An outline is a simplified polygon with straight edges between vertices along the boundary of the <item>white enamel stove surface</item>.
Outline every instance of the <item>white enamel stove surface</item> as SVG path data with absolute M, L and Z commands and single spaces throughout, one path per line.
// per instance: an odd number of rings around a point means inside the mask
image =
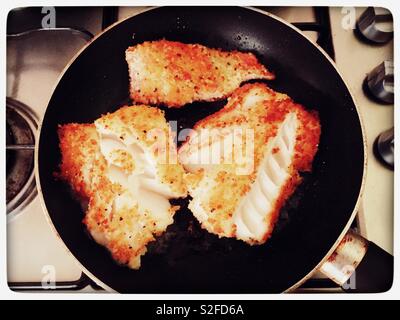
M 356 101 L 364 123 L 367 146 L 368 162 L 366 183 L 358 218 L 361 234 L 387 251 L 393 254 L 393 215 L 394 211 L 393 202 L 393 193 L 394 175 L 392 171 L 382 166 L 376 159 L 372 151 L 372 146 L 375 139 L 380 133 L 392 127 L 394 123 L 393 105 L 381 105 L 370 100 L 365 96 L 362 90 L 362 83 L 367 73 L 383 61 L 393 59 L 393 41 L 383 46 L 372 46 L 359 41 L 354 35 L 352 30 L 346 30 L 342 28 L 341 23 L 343 16 L 341 7 L 330 9 L 332 33 L 336 57 L 335 61 L 346 82 L 353 94 Z M 356 8 L 356 17 L 360 16 L 366 8 Z
M 34 110 L 41 120 L 53 88 L 61 71 L 75 52 L 85 44 L 85 40 L 66 34 L 62 35 L 37 33 L 31 39 L 8 40 L 7 57 L 7 95 L 24 103 Z M 26 208 L 13 219 L 7 222 L 7 256 L 8 282 L 15 282 L 40 281 L 50 272 L 55 275 L 57 281 L 65 281 L 79 279 L 81 272 L 71 255 L 67 254 L 61 243 L 51 229 L 47 222 L 39 200 L 38 195 Z M 56 52 L 63 52 L 64 56 L 58 56 Z M 55 37 L 62 38 L 61 41 L 56 41 Z M 36 49 L 30 51 L 34 44 Z M 68 42 L 68 46 L 63 45 Z

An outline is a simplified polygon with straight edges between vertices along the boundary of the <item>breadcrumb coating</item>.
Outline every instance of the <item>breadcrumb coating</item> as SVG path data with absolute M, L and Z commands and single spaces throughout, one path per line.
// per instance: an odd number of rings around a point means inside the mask
M 57 177 L 67 182 L 80 201 L 87 204 L 85 215 L 83 222 L 96 242 L 106 247 L 117 262 L 135 269 L 140 268 L 140 257 L 146 253 L 146 245 L 166 230 L 167 226 L 173 222 L 173 215 L 179 207 L 170 205 L 168 198 L 141 185 L 141 174 L 136 174 L 136 167 L 139 163 L 135 153 L 129 152 L 129 147 L 112 149 L 107 159 L 102 152 L 102 135 L 96 128 L 95 124 L 72 124 L 59 125 L 58 132 L 62 159 Z M 112 131 L 117 124 L 120 130 L 115 133 L 121 138 L 132 139 L 132 132 L 141 144 L 150 146 L 151 142 L 147 141 L 145 131 L 150 131 L 155 128 L 165 131 L 169 130 L 162 112 L 154 108 L 143 106 L 123 107 L 115 113 L 104 116 L 98 120 L 97 126 L 106 126 Z M 171 197 L 186 196 L 186 188 L 183 182 L 183 168 L 178 164 L 167 164 L 159 164 L 156 174 L 161 185 L 166 185 L 171 191 Z M 113 179 L 114 170 L 128 177 L 128 184 Z M 157 166 L 157 155 L 153 155 Z
M 185 44 L 178 42 L 163 40 L 149 41 L 130 47 L 126 51 L 126 60 L 129 66 L 130 84 L 130 94 L 132 99 L 138 103 L 151 104 L 161 104 L 178 108 L 194 101 L 212 101 L 229 96 L 242 82 L 254 79 L 274 79 L 274 75 L 263 66 L 252 53 L 247 53 L 236 51 L 229 52 L 218 49 L 213 49 L 197 44 Z
M 311 171 L 313 159 L 318 148 L 320 133 L 319 115 L 314 111 L 308 111 L 302 106 L 294 102 L 287 95 L 276 92 L 261 83 L 245 85 L 235 91 L 224 108 L 212 115 L 198 122 L 194 127 L 195 131 L 181 147 L 179 151 L 179 157 L 185 167 L 190 173 L 186 179 L 189 187 L 189 193 L 192 197 L 189 207 L 205 229 L 222 237 L 235 237 L 251 244 L 262 244 L 269 238 L 282 206 L 301 181 L 299 172 Z M 246 162 L 252 161 L 254 170 L 245 174 L 238 174 L 238 170 L 244 164 L 233 162 L 208 165 L 191 163 L 200 151 L 211 147 L 209 143 L 198 139 L 202 130 L 235 128 L 250 129 L 254 131 L 253 152 Z

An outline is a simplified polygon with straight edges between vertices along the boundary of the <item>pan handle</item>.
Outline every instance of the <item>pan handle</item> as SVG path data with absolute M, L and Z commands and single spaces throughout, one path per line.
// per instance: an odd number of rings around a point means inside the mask
M 372 242 L 368 241 L 352 230 L 349 230 L 340 243 L 332 255 L 324 262 L 320 268 L 321 272 L 341 286 L 345 292 L 356 293 L 376 293 L 388 291 L 391 288 L 393 279 L 393 256 Z

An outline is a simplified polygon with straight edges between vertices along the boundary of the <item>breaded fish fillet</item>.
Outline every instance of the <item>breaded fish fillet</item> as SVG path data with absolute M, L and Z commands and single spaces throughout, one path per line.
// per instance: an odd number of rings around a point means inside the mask
M 81 201 L 88 203 L 84 221 L 89 232 L 98 243 L 106 247 L 118 263 L 127 265 L 134 269 L 140 268 L 140 256 L 146 253 L 146 245 L 166 230 L 167 226 L 173 222 L 173 216 L 178 207 L 170 205 L 168 199 L 186 195 L 186 188 L 183 182 L 183 168 L 177 163 L 167 164 L 161 158 L 162 152 L 155 154 L 150 148 L 154 142 L 154 137 L 148 136 L 143 132 L 150 132 L 155 129 L 168 133 L 169 129 L 161 111 L 147 106 L 125 107 L 114 113 L 102 117 L 93 124 L 69 124 L 60 126 L 58 131 L 62 158 L 59 177 L 68 182 Z M 167 138 L 168 144 L 173 144 L 172 138 Z M 148 121 L 142 122 L 144 116 Z
M 244 53 L 236 51 L 227 52 L 217 49 L 213 49 L 197 44 L 186 44 L 164 40 L 145 42 L 126 49 L 126 59 L 129 69 L 131 98 L 138 103 L 153 104 L 164 104 L 170 107 L 179 107 L 194 101 L 212 101 L 229 96 L 242 82 L 254 79 L 273 79 L 274 75 L 263 66 L 252 53 Z
M 275 92 L 262 84 L 248 84 L 235 91 L 224 108 L 218 112 L 198 122 L 188 139 L 179 150 L 179 159 L 190 173 L 188 177 L 189 192 L 193 199 L 188 206 L 205 230 L 223 237 L 235 237 L 250 244 L 262 244 L 269 238 L 282 206 L 301 181 L 299 171 L 311 171 L 312 161 L 317 150 L 320 136 L 320 125 L 317 113 L 307 111 L 300 105 L 293 102 L 288 96 Z

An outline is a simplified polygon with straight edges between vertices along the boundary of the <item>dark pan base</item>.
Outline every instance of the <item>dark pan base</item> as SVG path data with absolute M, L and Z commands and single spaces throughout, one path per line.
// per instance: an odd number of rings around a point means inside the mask
M 122 22 L 99 37 L 73 62 L 58 84 L 45 114 L 39 142 L 39 171 L 42 193 L 51 220 L 67 247 L 86 269 L 103 283 L 119 292 L 144 293 L 259 293 L 282 292 L 299 281 L 317 265 L 330 249 L 349 221 L 358 198 L 362 181 L 364 166 L 363 138 L 359 118 L 352 98 L 339 74 L 323 54 L 306 39 L 288 26 L 266 15 L 245 8 L 169 7 L 149 11 Z M 56 130 L 58 124 L 73 122 L 91 122 L 102 114 L 128 102 L 128 74 L 124 56 L 125 49 L 133 44 L 162 38 L 222 48 L 252 51 L 277 75 L 277 79 L 268 83 L 273 89 L 287 93 L 296 101 L 319 111 L 322 125 L 321 143 L 314 162 L 314 172 L 305 177 L 305 181 L 284 208 L 272 238 L 263 246 L 253 246 L 231 239 L 220 239 L 202 230 L 183 202 L 183 207 L 175 216 L 175 224 L 170 226 L 165 234 L 149 246 L 149 253 L 143 257 L 141 270 L 133 271 L 116 264 L 106 250 L 91 240 L 81 222 L 83 213 L 79 205 L 71 196 L 66 185 L 52 178 L 60 160 Z M 178 127 L 191 127 L 195 122 L 223 106 L 224 100 L 214 103 L 196 103 L 177 110 L 166 110 L 167 120 L 178 120 Z

